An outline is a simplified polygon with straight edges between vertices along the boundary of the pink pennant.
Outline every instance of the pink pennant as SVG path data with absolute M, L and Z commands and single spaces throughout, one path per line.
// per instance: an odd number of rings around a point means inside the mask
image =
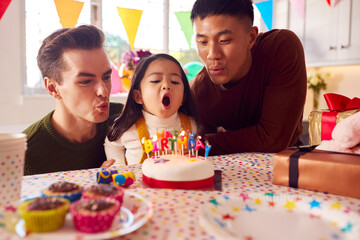
M 295 8 L 298 13 L 302 19 L 303 21 L 305 18 L 305 13 L 304 4 L 305 6 L 304 0 L 290 0 L 291 3 Z
M 1 19 L 9 5 L 11 1 L 12 0 L 1 0 L 0 3 L 0 21 Z

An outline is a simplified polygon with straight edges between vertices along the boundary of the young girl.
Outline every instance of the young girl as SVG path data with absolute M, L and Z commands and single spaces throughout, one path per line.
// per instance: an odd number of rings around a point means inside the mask
M 107 159 L 115 159 L 114 165 L 121 166 L 142 163 L 147 156 L 144 150 L 144 146 L 141 142 L 143 138 L 150 139 L 158 133 L 162 133 L 163 130 L 173 133 L 174 130 L 185 130 L 191 132 L 196 132 L 197 128 L 195 119 L 197 119 L 196 109 L 192 99 L 188 81 L 184 72 L 179 62 L 171 56 L 166 54 L 158 54 L 143 58 L 135 69 L 126 103 L 122 112 L 111 127 L 104 144 Z

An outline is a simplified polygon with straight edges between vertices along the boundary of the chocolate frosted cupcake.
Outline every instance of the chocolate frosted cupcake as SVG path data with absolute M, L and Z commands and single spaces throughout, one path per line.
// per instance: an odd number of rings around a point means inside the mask
M 121 187 L 117 187 L 113 185 L 109 184 L 97 184 L 99 185 L 95 185 L 85 188 L 85 189 L 82 193 L 83 198 L 87 199 L 88 198 L 113 198 L 119 201 L 120 205 L 121 206 L 123 199 L 124 193 L 124 189 Z
M 45 196 L 52 197 L 61 197 L 69 199 L 71 203 L 72 202 L 79 200 L 81 197 L 81 193 L 83 190 L 83 188 L 77 184 L 69 182 L 64 181 L 51 184 L 48 188 L 42 191 L 42 196 L 45 197 Z
M 24 219 L 25 225 L 26 230 L 30 232 L 46 232 L 53 231 L 63 226 L 66 214 L 69 208 L 70 203 L 68 199 L 63 198 L 47 197 L 40 197 L 27 201 L 21 204 L 18 208 L 19 215 Z
M 78 231 L 89 233 L 93 233 L 102 232 L 108 230 L 111 226 L 114 219 L 116 215 L 120 209 L 120 204 L 117 200 L 109 198 L 100 198 L 96 199 L 82 199 L 70 205 L 70 213 L 72 214 L 75 227 Z

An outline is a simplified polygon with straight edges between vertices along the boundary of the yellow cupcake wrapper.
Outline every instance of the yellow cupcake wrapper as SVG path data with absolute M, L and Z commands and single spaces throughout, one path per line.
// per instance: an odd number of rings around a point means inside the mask
M 28 211 L 27 207 L 33 200 L 28 201 L 21 204 L 18 209 L 20 216 L 24 219 L 25 223 L 25 227 L 27 231 L 32 232 L 46 232 L 53 231 L 63 226 L 66 214 L 69 208 L 70 202 L 68 199 L 62 198 L 58 198 L 65 202 L 64 205 L 55 209 L 48 210 L 44 210 Z

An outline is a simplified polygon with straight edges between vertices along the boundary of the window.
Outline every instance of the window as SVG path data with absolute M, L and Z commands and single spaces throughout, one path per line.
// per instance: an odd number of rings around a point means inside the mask
M 122 53 L 130 49 L 126 32 L 116 7 L 143 10 L 134 45 L 135 50 L 149 50 L 154 53 L 161 52 L 168 52 L 180 61 L 182 65 L 192 61 L 199 62 L 194 41 L 193 41 L 190 49 L 176 17 L 175 12 L 184 11 L 191 11 L 193 4 L 196 0 L 136 0 L 132 1 L 116 0 L 77 0 L 77 1 L 85 2 L 76 25 L 85 24 L 93 24 L 102 28 L 107 38 L 106 43 L 110 58 L 115 65 L 119 68 Z M 38 68 L 36 60 L 37 53 L 43 39 L 61 26 L 54 1 L 46 0 L 25 0 L 26 22 L 26 51 L 27 79 L 24 85 L 24 91 L 26 95 L 45 94 L 42 77 Z M 254 6 L 255 14 L 255 19 L 254 24 L 260 27 L 261 23 L 260 14 Z M 168 25 L 168 29 L 163 29 Z
M 38 51 L 44 38 L 57 29 L 61 28 L 61 26 L 54 1 L 44 0 L 25 0 L 25 15 L 26 37 L 26 73 L 27 79 L 24 92 L 28 95 L 45 93 L 41 74 L 38 68 L 36 59 Z M 84 5 L 78 20 L 78 24 L 90 24 L 90 0 L 84 1 Z

